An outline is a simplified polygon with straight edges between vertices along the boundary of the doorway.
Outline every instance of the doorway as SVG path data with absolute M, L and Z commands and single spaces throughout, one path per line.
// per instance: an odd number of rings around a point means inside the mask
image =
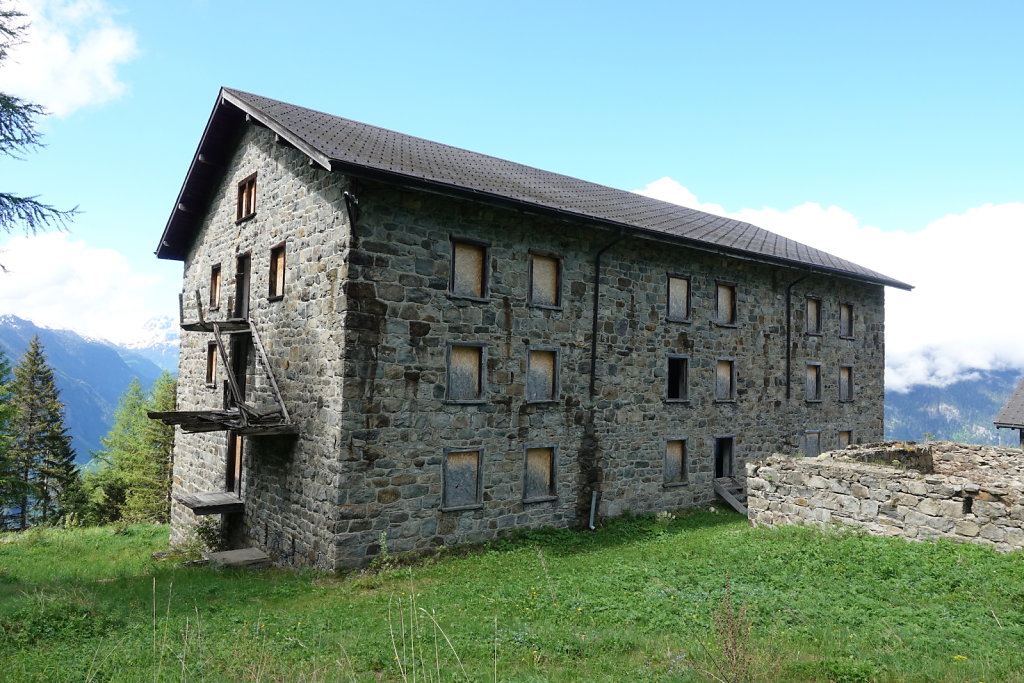
M 236 256 L 235 295 L 235 308 L 233 312 L 233 317 L 243 319 L 248 317 L 249 312 L 251 257 L 250 253 L 248 252 Z
M 228 445 L 226 465 L 225 490 L 231 492 L 240 497 L 241 487 L 242 458 L 244 447 L 244 443 L 243 436 L 235 432 L 228 432 Z
M 715 461 L 715 478 L 728 477 L 734 476 L 734 437 L 731 436 L 715 437 L 715 447 L 714 451 Z

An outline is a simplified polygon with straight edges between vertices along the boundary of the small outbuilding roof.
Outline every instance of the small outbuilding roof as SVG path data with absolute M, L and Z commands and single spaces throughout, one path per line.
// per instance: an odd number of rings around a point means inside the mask
M 997 428 L 1024 429 L 1024 379 L 1023 377 L 993 422 Z
M 230 156 L 246 121 L 254 121 L 269 128 L 284 142 L 291 144 L 324 169 L 377 179 L 584 222 L 673 241 L 697 248 L 909 290 L 911 285 L 744 222 L 726 218 L 625 191 L 407 135 L 233 89 L 222 89 L 156 252 L 159 258 L 181 260 L 186 257 L 213 189 Z

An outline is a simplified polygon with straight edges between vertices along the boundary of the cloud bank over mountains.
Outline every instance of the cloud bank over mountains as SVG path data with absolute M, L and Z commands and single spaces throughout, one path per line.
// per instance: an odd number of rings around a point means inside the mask
M 651 183 L 637 193 L 708 212 L 744 221 L 852 261 L 915 286 L 912 292 L 886 289 L 886 388 L 902 392 L 917 384 L 944 386 L 962 379 L 971 379 L 971 369 L 986 370 L 1024 366 L 1024 317 L 1017 314 L 1024 247 L 1024 203 L 987 204 L 936 220 L 917 230 L 889 232 L 862 223 L 851 213 L 837 206 L 824 207 L 811 201 L 788 209 L 764 208 L 728 212 L 720 205 L 701 202 L 689 189 L 667 176 Z
M 119 66 L 138 55 L 135 33 L 117 23 L 113 12 L 100 0 L 15 0 L 9 7 L 26 15 L 19 20 L 28 26 L 20 37 L 22 41 L 11 48 L 0 70 L 0 90 L 39 104 L 54 115 L 66 116 L 81 108 L 115 99 L 127 88 L 116 72 Z

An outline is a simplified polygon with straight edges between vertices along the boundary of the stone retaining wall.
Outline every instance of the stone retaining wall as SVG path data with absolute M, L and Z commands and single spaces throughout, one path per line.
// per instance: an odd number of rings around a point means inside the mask
M 1018 449 L 939 442 L 922 445 L 889 442 L 856 446 L 810 458 L 774 455 L 764 461 L 747 463 L 748 510 L 751 523 L 769 525 L 838 523 L 861 527 L 874 534 L 919 539 L 948 538 L 987 545 L 1004 552 L 1024 548 L 1024 454 Z M 922 469 L 905 468 L 907 461 Z

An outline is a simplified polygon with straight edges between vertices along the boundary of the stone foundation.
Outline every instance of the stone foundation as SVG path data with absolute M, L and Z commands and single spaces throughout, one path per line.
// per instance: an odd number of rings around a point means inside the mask
M 764 461 L 747 463 L 748 510 L 751 523 L 769 525 L 840 523 L 860 527 L 876 535 L 900 536 L 915 540 L 945 538 L 987 545 L 1004 552 L 1024 548 L 1024 454 L 1020 449 L 938 442 L 919 445 L 912 442 L 889 442 L 854 446 L 810 458 L 774 455 Z

